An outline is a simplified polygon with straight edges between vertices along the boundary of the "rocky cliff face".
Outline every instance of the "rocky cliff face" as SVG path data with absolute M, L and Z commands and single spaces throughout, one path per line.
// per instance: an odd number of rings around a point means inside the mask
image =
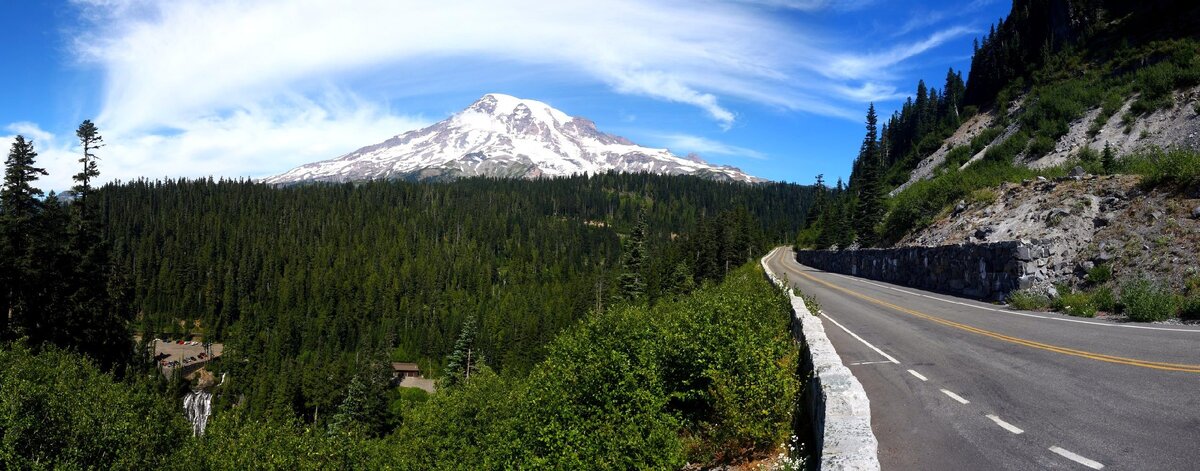
M 280 175 L 264 179 L 266 183 L 283 184 L 310 181 L 357 181 L 375 179 L 440 179 L 473 176 L 516 178 L 535 178 L 609 172 L 645 172 L 673 175 L 694 175 L 717 180 L 752 182 L 764 181 L 733 167 L 710 164 L 694 156 L 679 157 L 666 150 L 639 146 L 622 137 L 602 133 L 590 120 L 570 116 L 541 102 L 499 94 L 488 94 L 450 118 L 425 128 L 404 133 L 387 140 L 330 160 L 303 165 Z
M 1029 272 L 1036 286 L 1047 288 L 1053 283 L 1077 284 L 1096 264 L 1109 264 L 1121 276 L 1150 275 L 1180 288 L 1187 277 L 1200 272 L 1200 261 L 1195 257 L 1200 251 L 1200 186 L 1183 192 L 1141 190 L 1136 176 L 1098 176 L 1081 174 L 1053 180 L 1041 179 L 1006 185 L 977 194 L 975 201 L 963 201 L 946 217 L 905 239 L 900 245 L 923 246 L 1004 241 L 1026 241 L 1048 251 Z

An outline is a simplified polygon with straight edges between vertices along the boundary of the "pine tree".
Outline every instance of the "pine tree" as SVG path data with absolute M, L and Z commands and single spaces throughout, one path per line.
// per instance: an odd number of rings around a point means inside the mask
M 1115 152 L 1107 141 L 1106 143 L 1101 156 L 1101 164 L 1105 174 L 1114 174 L 1116 171 L 1116 159 Z
M 671 281 L 670 294 L 678 297 L 689 293 L 695 289 L 695 281 L 691 270 L 686 263 L 681 261 L 675 265 L 672 272 Z
M 389 413 L 386 395 L 389 385 L 385 358 L 377 351 L 362 369 L 353 376 L 346 390 L 346 394 L 331 419 L 329 429 L 330 433 L 359 433 L 378 437 L 382 432 Z
M 79 161 L 82 165 L 81 171 L 73 177 L 77 183 L 73 188 L 80 207 L 85 209 L 87 199 L 93 191 L 91 184 L 92 180 L 100 175 L 97 163 L 98 157 L 93 152 L 103 146 L 103 139 L 93 122 L 85 119 L 78 127 L 76 133 L 82 148 L 82 155 Z
M 805 227 L 811 227 L 816 224 L 821 213 L 826 210 L 826 190 L 823 178 L 823 174 L 818 174 L 815 180 L 814 187 L 815 191 L 813 203 L 810 207 L 805 220 Z
M 880 163 L 878 157 L 877 118 L 873 103 L 868 108 L 866 123 L 867 132 L 862 145 L 859 157 L 861 175 L 856 182 L 858 186 L 855 192 L 857 197 L 854 217 L 853 230 L 860 245 L 865 246 L 874 246 L 877 242 L 876 227 L 883 215 L 883 201 Z
M 81 171 L 73 177 L 75 181 L 73 206 L 74 211 L 70 234 L 70 255 L 75 261 L 74 271 L 63 273 L 70 281 L 66 321 L 59 328 L 56 343 L 77 348 L 93 357 L 105 368 L 121 367 L 133 357 L 127 325 L 129 313 L 110 292 L 114 275 L 108 244 L 101 237 L 99 224 L 94 220 L 94 213 L 88 208 L 94 203 L 88 198 L 93 194 L 92 182 L 99 174 L 95 150 L 103 146 L 99 131 L 90 120 L 85 120 L 77 130 L 83 154 L 79 161 L 82 165 Z
M 38 198 L 44 193 L 31 185 L 40 177 L 48 174 L 44 169 L 35 167 L 36 153 L 31 142 L 19 134 L 13 142 L 7 159 L 3 187 L 0 192 L 0 230 L 3 241 L 3 259 L 0 268 L 3 283 L 0 311 L 0 339 L 8 338 L 10 331 L 9 320 L 10 316 L 19 323 L 28 322 L 27 317 L 31 315 L 30 292 L 33 287 L 29 275 L 35 263 L 30 254 L 36 232 L 36 219 L 41 208 Z
M 641 299 L 645 295 L 646 286 L 642 271 L 645 254 L 646 224 L 644 210 L 639 216 L 636 224 L 625 242 L 621 260 L 621 271 L 618 277 L 617 287 L 620 300 L 631 302 Z
M 449 356 L 444 381 L 446 386 L 452 387 L 468 380 L 472 374 L 483 361 L 483 356 L 477 345 L 477 329 L 475 317 L 471 316 L 467 318 L 463 325 L 458 338 L 455 343 L 454 349 Z

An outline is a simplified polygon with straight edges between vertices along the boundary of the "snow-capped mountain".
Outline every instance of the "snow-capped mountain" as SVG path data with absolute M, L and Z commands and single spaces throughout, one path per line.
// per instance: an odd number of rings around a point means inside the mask
M 756 182 L 765 181 L 749 175 L 734 167 L 713 165 L 693 156 L 679 157 L 667 150 L 639 146 L 623 138 L 598 131 L 592 121 L 568 115 L 541 102 L 492 93 L 484 96 L 467 108 L 442 121 L 422 129 L 407 132 L 330 160 L 307 164 L 262 181 L 277 184 L 311 181 L 355 181 L 373 179 L 427 179 L 484 176 L 531 178 L 603 173 L 610 170 L 624 172 L 649 172 L 674 175 L 687 174 L 722 180 Z

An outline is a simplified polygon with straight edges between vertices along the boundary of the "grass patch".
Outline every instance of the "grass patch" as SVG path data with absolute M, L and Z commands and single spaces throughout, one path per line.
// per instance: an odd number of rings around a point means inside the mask
M 1060 287 L 1060 295 L 1052 301 L 1052 307 L 1057 311 L 1063 312 L 1071 316 L 1084 317 L 1094 317 L 1098 309 L 1094 299 L 1090 293 L 1079 291 L 1080 292 L 1072 291 L 1064 287 Z
M 982 131 L 972 139 L 968 145 L 959 146 L 950 150 L 945 159 L 935 170 L 935 175 L 938 171 L 947 170 L 957 170 L 972 157 L 981 151 L 1004 131 L 1000 126 L 993 126 Z
M 800 292 L 799 296 L 804 303 L 806 307 L 813 316 L 820 314 L 821 307 L 820 303 L 816 299 L 816 298 L 806 294 Z
M 1093 303 L 1098 310 L 1111 313 L 1117 311 L 1117 302 L 1116 297 L 1112 289 L 1107 286 L 1101 286 L 1090 292 Z
M 1194 294 L 1183 299 L 1179 313 L 1179 317 L 1186 320 L 1200 320 L 1200 294 Z
M 1011 308 L 1021 310 L 1045 310 L 1051 306 L 1051 300 L 1045 294 L 1026 289 L 1027 290 L 1017 290 L 1008 294 L 1007 303 Z
M 1182 188 L 1193 184 L 1200 183 L 1200 152 L 1192 150 L 1180 149 L 1165 151 L 1158 149 L 1152 149 L 1145 152 L 1132 154 L 1125 157 L 1118 162 L 1118 172 L 1143 176 L 1142 185 L 1148 188 L 1163 187 Z
M 1101 264 L 1095 266 L 1088 271 L 1085 279 L 1090 283 L 1097 285 L 1106 283 L 1113 278 L 1113 274 L 1111 265 L 1105 264 Z
M 1157 282 L 1145 277 L 1140 277 L 1129 282 L 1122 288 L 1120 300 L 1123 311 L 1132 320 L 1142 322 L 1148 322 L 1165 320 L 1172 317 L 1176 314 L 1177 304 L 1176 297 L 1168 288 Z
M 991 188 L 981 188 L 971 192 L 968 198 L 968 202 L 975 203 L 990 204 L 994 202 L 999 198 L 995 190 Z

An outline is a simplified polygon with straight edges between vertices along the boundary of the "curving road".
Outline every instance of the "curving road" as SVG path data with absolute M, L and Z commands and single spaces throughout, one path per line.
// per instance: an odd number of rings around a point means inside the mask
M 797 264 L 790 248 L 780 247 L 766 257 L 770 269 L 819 302 L 828 334 L 843 361 L 862 383 L 871 402 L 872 427 L 880 443 L 880 460 L 885 470 L 1088 469 L 1182 470 L 1200 468 L 1200 327 L 1126 324 L 1067 317 L 1059 314 L 1015 311 L 996 305 L 821 271 Z

